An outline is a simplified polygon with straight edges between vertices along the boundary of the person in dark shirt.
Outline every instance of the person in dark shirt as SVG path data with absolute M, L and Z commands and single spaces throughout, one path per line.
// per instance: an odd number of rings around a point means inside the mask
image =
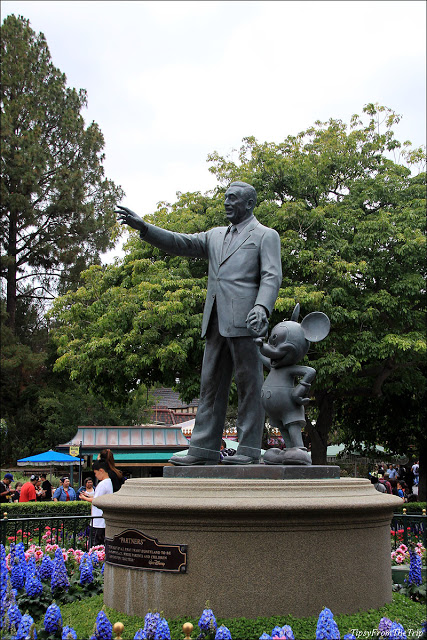
M 13 493 L 13 489 L 11 487 L 11 483 L 13 480 L 13 475 L 10 473 L 5 473 L 2 483 L 0 480 L 0 503 L 4 503 L 9 502 L 9 499 Z
M 40 478 L 42 482 L 41 487 L 45 492 L 44 497 L 41 499 L 44 501 L 48 501 L 52 500 L 52 485 L 49 480 L 47 480 L 46 474 L 42 474 L 41 473 Z
M 23 484 L 23 483 L 18 481 L 15 485 L 15 489 L 14 492 L 11 497 L 11 501 L 14 503 L 18 503 L 20 499 L 20 495 Z

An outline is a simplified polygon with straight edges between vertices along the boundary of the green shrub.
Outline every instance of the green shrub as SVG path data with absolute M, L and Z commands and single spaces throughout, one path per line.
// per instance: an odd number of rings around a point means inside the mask
M 43 516 L 80 515 L 78 514 L 87 515 L 91 509 L 91 504 L 82 500 L 78 501 L 62 502 L 55 502 L 51 501 L 43 502 L 11 503 L 2 503 L 2 513 L 7 512 L 9 518 L 26 517 L 33 517 L 34 515 Z
M 406 509 L 406 513 L 409 515 L 413 515 L 417 514 L 421 515 L 423 509 L 426 509 L 427 503 L 425 502 L 409 502 L 407 503 L 403 503 L 400 507 L 395 510 L 396 513 L 403 513 L 403 509 Z

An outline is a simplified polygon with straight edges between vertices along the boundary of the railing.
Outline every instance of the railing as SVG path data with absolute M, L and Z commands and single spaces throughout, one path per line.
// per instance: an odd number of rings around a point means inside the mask
M 49 533 L 50 543 L 57 544 L 62 547 L 66 546 L 76 548 L 83 545 L 86 550 L 91 549 L 93 536 L 92 523 L 93 518 L 89 515 L 57 516 L 41 516 L 9 518 L 6 511 L 0 521 L 0 541 L 5 546 L 7 541 L 12 542 L 23 542 L 26 549 L 31 544 L 36 544 L 40 545 L 46 540 L 42 537 Z
M 391 525 L 391 533 L 394 538 L 393 544 L 394 550 L 402 543 L 408 547 L 412 544 L 422 542 L 424 547 L 427 547 L 427 520 L 426 509 L 423 509 L 422 515 L 410 514 L 412 515 L 407 514 L 405 507 L 402 514 L 394 514 Z
M 6 511 L 0 521 L 0 540 L 5 546 L 7 540 L 15 542 L 23 542 L 26 548 L 31 544 L 42 544 L 43 537 L 49 530 L 51 543 L 76 548 L 77 544 L 84 545 L 88 550 L 92 545 L 92 517 L 83 515 L 71 516 L 44 516 L 9 518 Z M 393 546 L 395 550 L 402 542 L 407 546 L 421 541 L 427 549 L 427 517 L 425 508 L 422 515 L 407 515 L 405 507 L 402 514 L 394 514 L 391 523 L 391 533 L 394 538 Z

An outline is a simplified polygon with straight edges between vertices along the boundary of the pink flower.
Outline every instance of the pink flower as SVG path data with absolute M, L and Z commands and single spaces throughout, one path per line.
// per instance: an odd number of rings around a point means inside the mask
M 395 561 L 400 564 L 404 563 L 405 559 L 405 556 L 400 554 L 399 554 L 395 556 Z
M 406 553 L 408 550 L 407 546 L 402 543 L 398 548 L 397 551 L 399 551 L 403 553 Z

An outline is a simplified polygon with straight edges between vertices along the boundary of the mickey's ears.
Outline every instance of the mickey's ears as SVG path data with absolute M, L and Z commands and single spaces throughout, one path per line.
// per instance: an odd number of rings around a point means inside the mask
M 300 311 L 300 305 L 301 304 L 297 303 L 294 309 L 291 317 L 291 321 L 297 322 L 299 317 Z
M 302 320 L 301 325 L 306 339 L 311 342 L 318 342 L 326 338 L 330 330 L 330 321 L 327 315 L 322 312 L 313 312 L 309 314 Z

